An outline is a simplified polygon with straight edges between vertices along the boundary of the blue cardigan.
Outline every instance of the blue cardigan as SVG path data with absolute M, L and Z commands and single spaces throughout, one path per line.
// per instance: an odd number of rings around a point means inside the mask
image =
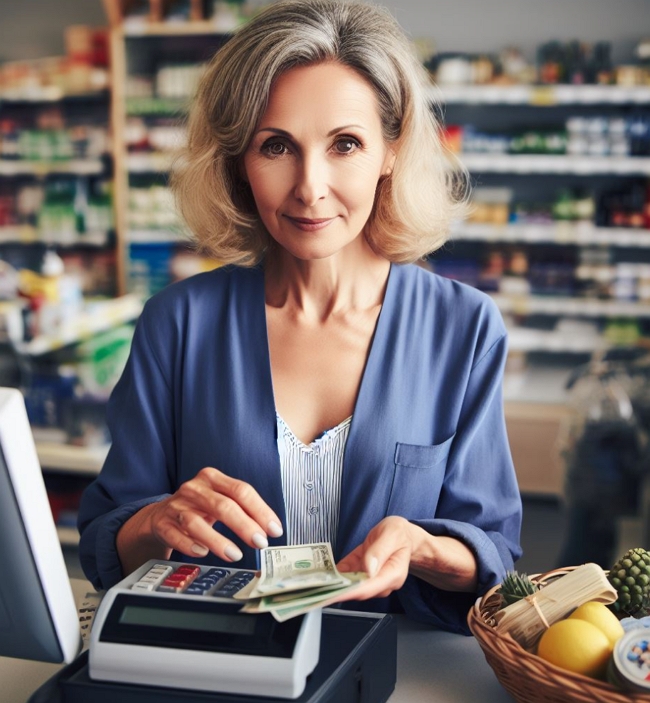
M 392 265 L 382 306 L 357 399 L 344 458 L 340 515 L 335 556 L 339 560 L 364 540 L 369 530 L 387 515 L 401 515 L 435 535 L 449 535 L 465 542 L 477 557 L 479 594 L 499 582 L 520 555 L 521 502 L 507 439 L 502 406 L 502 374 L 507 351 L 505 330 L 500 313 L 489 297 L 472 288 L 438 276 L 413 265 Z M 79 513 L 80 558 L 85 573 L 97 588 L 108 588 L 123 577 L 114 542 L 120 526 L 141 507 L 167 496 L 207 465 L 252 484 L 284 523 L 285 514 L 276 437 L 276 421 L 266 328 L 263 268 L 229 267 L 198 275 L 167 288 L 148 301 L 137 325 L 129 361 L 112 395 L 108 413 L 112 445 L 101 474 L 84 492 Z M 403 610 L 417 619 L 454 631 L 467 632 L 465 617 L 477 594 L 444 592 L 411 575 L 402 588 L 388 599 L 351 604 L 357 609 Z M 243 548 L 242 568 L 256 568 L 256 554 L 221 524 L 219 528 Z M 222 563 L 213 554 L 195 563 Z M 281 538 L 269 540 L 272 545 L 285 543 Z M 172 559 L 191 561 L 174 552 Z

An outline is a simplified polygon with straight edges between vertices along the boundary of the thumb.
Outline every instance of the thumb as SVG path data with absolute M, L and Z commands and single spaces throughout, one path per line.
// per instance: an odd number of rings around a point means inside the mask
M 370 578 L 374 577 L 379 571 L 379 561 L 377 557 L 373 555 L 366 553 L 364 560 L 364 570 Z

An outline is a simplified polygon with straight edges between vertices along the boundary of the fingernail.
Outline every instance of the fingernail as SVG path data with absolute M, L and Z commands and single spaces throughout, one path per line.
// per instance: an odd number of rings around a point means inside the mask
M 268 533 L 273 537 L 278 537 L 282 536 L 283 532 L 282 526 L 273 520 L 268 523 L 267 529 Z
M 191 548 L 191 551 L 198 556 L 202 556 L 203 557 L 207 555 L 209 550 L 205 547 L 201 545 L 197 544 L 193 544 Z
M 252 541 L 258 549 L 263 549 L 268 547 L 268 541 L 263 534 L 255 532 L 252 537 Z
M 224 553 L 227 558 L 232 561 L 238 561 L 243 558 L 243 554 L 240 549 L 232 545 L 228 545 L 224 550 Z
M 378 560 L 375 556 L 370 559 L 368 570 L 369 577 L 373 577 L 376 575 L 378 568 Z

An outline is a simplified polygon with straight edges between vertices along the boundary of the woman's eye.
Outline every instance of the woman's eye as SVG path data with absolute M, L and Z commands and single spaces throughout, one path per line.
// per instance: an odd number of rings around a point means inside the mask
M 284 143 L 277 141 L 272 142 L 266 142 L 262 147 L 262 152 L 267 154 L 270 156 L 281 156 L 285 154 L 287 150 Z
M 348 154 L 352 153 L 361 146 L 359 142 L 355 139 L 347 137 L 340 139 L 336 141 L 335 146 L 336 151 L 341 154 Z

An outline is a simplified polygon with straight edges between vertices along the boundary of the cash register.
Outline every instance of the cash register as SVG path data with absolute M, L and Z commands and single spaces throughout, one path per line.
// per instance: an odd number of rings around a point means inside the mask
M 104 594 L 92 624 L 88 647 L 83 647 L 78 616 L 21 393 L 14 389 L 0 388 L 0 557 L 4 566 L 0 589 L 0 655 L 68 664 L 30 698 L 31 703 L 46 701 L 112 703 L 117 700 L 145 703 L 152 701 L 236 701 L 243 703 L 280 700 L 384 703 L 394 689 L 396 665 L 396 626 L 391 616 L 317 610 L 281 623 L 268 614 L 240 613 L 241 603 L 231 597 L 248 582 L 254 572 L 164 561 L 150 561 Z M 177 586 L 184 577 L 191 579 L 192 589 Z

